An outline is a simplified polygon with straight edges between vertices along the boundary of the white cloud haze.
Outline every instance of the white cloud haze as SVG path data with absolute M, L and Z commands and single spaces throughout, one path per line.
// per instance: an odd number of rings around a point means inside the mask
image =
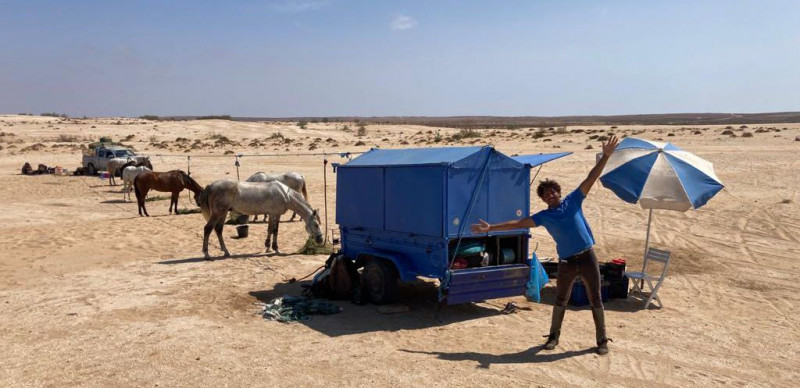
M 394 30 L 400 30 L 398 31 L 407 30 L 413 28 L 417 25 L 417 21 L 410 17 L 405 15 L 398 15 L 391 23 L 391 29 Z

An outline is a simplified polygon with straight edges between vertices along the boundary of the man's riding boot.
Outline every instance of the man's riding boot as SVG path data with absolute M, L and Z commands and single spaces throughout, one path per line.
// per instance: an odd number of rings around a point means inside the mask
M 559 341 L 561 327 L 563 320 L 565 314 L 566 308 L 562 306 L 554 306 L 552 316 L 551 324 L 550 333 L 547 337 L 547 341 L 544 346 L 544 349 L 548 350 L 552 350 L 558 345 Z
M 596 329 L 597 351 L 598 354 L 603 355 L 607 354 L 609 351 L 608 346 L 608 342 L 611 341 L 606 335 L 605 323 L 604 316 L 604 310 L 602 306 L 598 308 L 592 308 L 592 313 Z

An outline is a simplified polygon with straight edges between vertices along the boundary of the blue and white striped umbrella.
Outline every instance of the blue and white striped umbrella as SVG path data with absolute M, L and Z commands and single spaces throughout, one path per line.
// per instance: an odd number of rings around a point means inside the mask
M 712 163 L 681 149 L 670 143 L 646 140 L 628 137 L 621 141 L 608 161 L 600 178 L 601 183 L 626 202 L 639 204 L 645 209 L 664 209 L 682 211 L 699 208 L 724 187 L 714 172 Z

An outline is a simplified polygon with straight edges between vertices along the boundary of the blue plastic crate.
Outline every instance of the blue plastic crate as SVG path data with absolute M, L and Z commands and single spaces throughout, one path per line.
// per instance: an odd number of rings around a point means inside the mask
M 581 279 L 577 279 L 573 284 L 572 290 L 569 303 L 573 306 L 579 307 L 591 304 L 590 303 L 586 289 Z M 609 297 L 610 289 L 609 285 L 601 285 L 601 299 L 603 303 L 607 302 Z

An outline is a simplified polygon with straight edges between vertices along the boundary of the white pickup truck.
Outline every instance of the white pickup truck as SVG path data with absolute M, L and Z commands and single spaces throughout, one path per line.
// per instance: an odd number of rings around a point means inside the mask
M 94 148 L 90 148 L 84 152 L 82 159 L 82 165 L 85 169 L 87 175 L 95 175 L 100 170 L 107 170 L 107 165 L 108 161 L 114 158 L 128 158 L 137 162 L 141 162 L 147 160 L 147 157 L 138 155 L 135 152 L 128 148 L 120 146 L 112 146 L 100 145 Z

